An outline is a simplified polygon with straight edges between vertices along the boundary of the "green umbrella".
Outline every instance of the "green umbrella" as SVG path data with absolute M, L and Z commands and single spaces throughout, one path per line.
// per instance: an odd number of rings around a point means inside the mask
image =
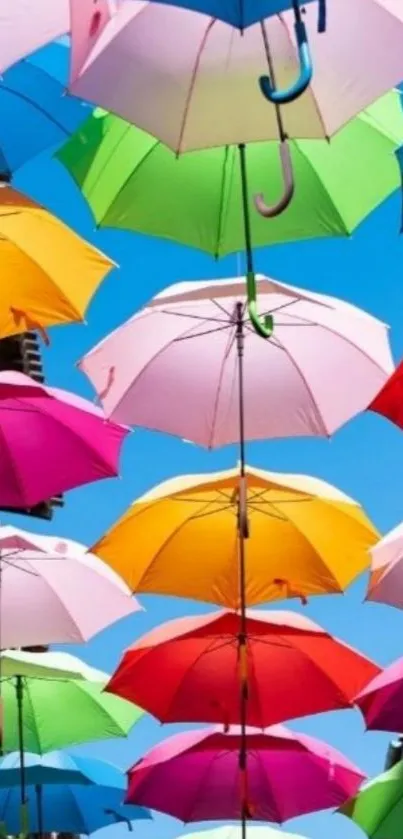
M 132 704 L 103 691 L 109 675 L 90 667 L 79 659 L 66 653 L 36 653 L 6 651 L 0 655 L 1 675 L 2 731 L 2 752 L 20 751 L 22 820 L 24 822 L 26 794 L 24 755 L 25 750 L 39 754 L 89 741 L 125 736 L 144 712 Z M 28 832 L 24 826 L 21 832 Z
M 340 808 L 340 812 L 349 817 L 372 839 L 400 839 L 403 835 L 403 762 L 399 762 L 391 769 L 365 784 L 359 793 Z
M 264 218 L 253 208 L 252 194 L 263 186 L 266 200 L 276 201 L 284 189 L 278 165 L 278 144 L 274 141 L 191 152 L 178 157 L 156 139 L 117 117 L 98 109 L 56 155 L 69 171 L 83 192 L 99 225 L 122 228 L 169 239 L 204 250 L 217 258 L 246 248 L 250 301 L 255 293 L 252 254 L 252 247 L 316 237 L 348 236 L 364 218 L 399 186 L 399 169 L 394 153 L 403 137 L 403 115 L 398 92 L 393 90 L 352 121 L 328 142 L 320 140 L 289 140 L 295 184 L 293 200 L 284 212 L 270 219 Z M 252 320 L 257 318 L 253 307 Z

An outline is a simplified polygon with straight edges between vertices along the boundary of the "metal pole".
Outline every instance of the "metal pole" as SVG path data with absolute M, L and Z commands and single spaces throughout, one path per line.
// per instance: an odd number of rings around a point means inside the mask
M 252 275 L 254 271 L 251 229 L 248 196 L 248 191 L 245 144 L 240 144 L 238 147 L 240 158 L 241 187 L 242 195 L 242 203 L 245 245 L 245 249 L 247 273 Z
M 21 817 L 22 821 L 25 820 L 26 794 L 26 776 L 25 771 L 24 748 L 23 717 L 23 680 L 21 675 L 16 675 L 16 695 L 17 707 L 18 729 L 18 741 L 20 765 L 20 789 L 21 811 Z M 22 825 L 22 833 L 25 833 L 24 825 Z
M 248 694 L 247 671 L 246 592 L 245 557 L 245 540 L 248 536 L 247 509 L 247 492 L 245 470 L 245 424 L 244 401 L 244 372 L 243 368 L 244 344 L 243 305 L 238 301 L 236 309 L 236 334 L 238 365 L 238 369 L 240 452 L 240 468 L 238 502 L 238 541 L 239 563 L 240 603 L 240 630 L 238 638 L 239 648 L 240 688 L 240 715 L 241 741 L 239 757 L 239 765 L 242 785 L 241 792 L 241 807 L 242 839 L 246 839 L 247 823 L 247 739 L 246 735 Z

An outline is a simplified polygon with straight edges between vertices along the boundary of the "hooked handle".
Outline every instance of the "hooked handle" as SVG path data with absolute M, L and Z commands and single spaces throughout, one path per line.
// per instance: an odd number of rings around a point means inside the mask
M 294 25 L 297 43 L 300 72 L 298 79 L 291 85 L 284 90 L 276 90 L 273 86 L 269 77 L 265 75 L 259 78 L 259 86 L 264 97 L 272 103 L 278 105 L 291 103 L 301 96 L 305 92 L 311 81 L 313 73 L 313 69 L 310 51 L 307 36 L 305 24 L 301 19 L 297 19 Z
M 125 823 L 129 831 L 129 832 L 133 832 L 133 828 L 129 818 L 126 817 L 114 810 L 109 808 L 104 810 L 105 814 L 109 815 L 115 819 L 116 823 Z
M 246 277 L 247 285 L 248 311 L 250 320 L 257 334 L 266 339 L 271 337 L 273 333 L 274 323 L 272 315 L 265 315 L 264 317 L 260 317 L 257 311 L 256 296 L 256 280 L 254 272 L 248 272 Z
M 283 140 L 280 144 L 280 156 L 283 175 L 284 190 L 282 196 L 277 203 L 271 206 L 266 205 L 263 194 L 257 194 L 254 198 L 255 206 L 260 215 L 266 218 L 272 218 L 281 214 L 289 205 L 293 197 L 295 186 L 291 155 L 287 140 Z

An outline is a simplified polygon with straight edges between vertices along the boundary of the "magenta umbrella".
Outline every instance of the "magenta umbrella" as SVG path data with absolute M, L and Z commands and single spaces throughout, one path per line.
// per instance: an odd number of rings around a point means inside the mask
M 6 371 L 0 374 L 0 506 L 14 508 L 29 508 L 52 496 L 94 481 L 117 476 L 120 450 L 128 429 L 106 420 L 101 410 L 77 395 L 57 389 L 44 387 L 23 374 Z
M 370 682 L 359 694 L 355 700 L 365 719 L 368 730 L 395 732 L 403 732 L 403 657 L 390 665 Z
M 203 821 L 241 819 L 246 812 L 249 818 L 280 823 L 294 817 L 324 809 L 336 807 L 355 794 L 366 776 L 333 747 L 317 739 L 291 731 L 282 726 L 274 726 L 264 731 L 247 728 L 248 774 L 240 769 L 239 756 L 241 741 L 240 728 L 232 728 L 226 733 L 217 728 L 198 730 L 174 736 L 156 746 L 128 772 L 129 782 L 126 803 L 140 804 L 173 816 L 185 823 Z

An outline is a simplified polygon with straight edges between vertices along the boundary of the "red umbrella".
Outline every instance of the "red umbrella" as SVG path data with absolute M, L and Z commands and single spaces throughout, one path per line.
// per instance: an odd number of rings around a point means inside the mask
M 249 611 L 246 620 L 246 662 L 239 657 L 239 614 L 229 611 L 220 611 L 207 616 L 186 618 L 172 621 L 157 628 L 139 640 L 126 651 L 106 690 L 138 704 L 163 722 L 221 722 L 225 725 L 240 723 L 239 684 L 245 665 L 248 691 L 247 723 L 261 728 L 289 719 L 352 706 L 354 696 L 381 670 L 374 663 L 332 636 L 305 617 L 289 612 Z
M 402 429 L 403 429 L 403 359 L 369 407 L 369 409 L 385 417 Z

